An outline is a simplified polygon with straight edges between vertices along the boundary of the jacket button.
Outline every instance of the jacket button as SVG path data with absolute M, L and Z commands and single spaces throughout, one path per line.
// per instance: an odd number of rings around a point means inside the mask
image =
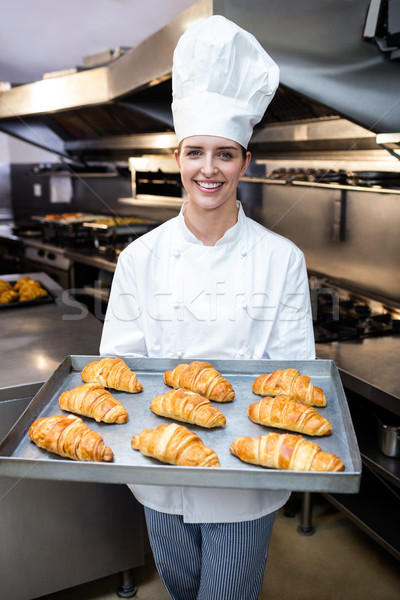
M 178 359 L 179 358 L 182 358 L 183 354 L 183 351 L 177 351 L 176 355 Z
M 243 258 L 247 256 L 247 252 L 244 250 L 242 250 L 241 253 L 241 255 Z

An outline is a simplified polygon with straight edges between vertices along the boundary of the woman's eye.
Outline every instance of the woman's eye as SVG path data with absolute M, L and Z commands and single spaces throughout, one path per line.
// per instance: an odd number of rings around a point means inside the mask
M 188 156 L 195 157 L 199 156 L 200 152 L 195 150 L 192 150 L 187 153 Z
M 228 159 L 232 158 L 232 154 L 228 152 L 223 152 L 222 154 L 221 152 L 221 157 L 227 159 Z

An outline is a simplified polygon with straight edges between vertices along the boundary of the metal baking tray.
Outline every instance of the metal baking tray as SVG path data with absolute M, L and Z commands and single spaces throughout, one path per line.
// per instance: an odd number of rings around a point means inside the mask
M 126 217 L 110 217 L 82 223 L 83 227 L 91 229 L 94 233 L 108 237 L 115 235 L 142 234 L 146 233 L 161 223 L 145 219 Z
M 52 291 L 50 291 L 46 285 L 39 281 L 42 288 L 47 292 L 47 296 L 35 298 L 30 300 L 22 301 L 18 300 L 2 304 L 0 302 L 0 310 L 7 309 L 23 308 L 31 306 L 34 306 L 51 303 L 55 302 L 56 297 Z M 18 280 L 10 280 L 6 279 L 11 285 L 15 285 Z M 0 275 L 0 279 L 2 278 Z
M 358 491 L 361 477 L 361 460 L 349 411 L 337 368 L 332 360 L 298 361 L 247 360 L 211 360 L 213 366 L 233 384 L 236 395 L 232 403 L 212 403 L 225 413 L 227 423 L 225 427 L 210 430 L 186 424 L 189 429 L 197 433 L 206 445 L 214 449 L 219 457 L 221 468 L 215 468 L 170 466 L 145 456 L 131 448 L 131 437 L 146 428 L 153 428 L 160 424 L 173 421 L 151 413 L 149 407 L 154 397 L 171 389 L 163 383 L 164 370 L 174 368 L 182 359 L 124 358 L 129 367 L 135 371 L 144 388 L 140 394 L 112 391 L 114 397 L 123 403 L 129 414 L 129 421 L 123 425 L 97 423 L 91 419 L 83 419 L 92 429 L 101 433 L 105 442 L 114 452 L 114 463 L 90 463 L 63 459 L 39 448 L 28 439 L 28 429 L 35 418 L 63 413 L 58 404 L 60 394 L 83 383 L 80 372 L 88 363 L 101 358 L 97 356 L 67 356 L 35 396 L 25 411 L 0 446 L 0 475 L 26 478 L 117 483 L 128 483 L 233 488 L 276 489 L 308 491 L 354 493 Z M 247 415 L 247 406 L 261 398 L 253 394 L 251 387 L 256 376 L 282 368 L 295 368 L 311 377 L 313 383 L 324 390 L 327 398 L 327 407 L 317 410 L 331 421 L 333 428 L 332 436 L 312 439 L 324 450 L 338 455 L 345 464 L 346 470 L 341 473 L 321 473 L 268 469 L 244 463 L 229 453 L 229 447 L 235 438 L 244 435 L 256 437 L 273 430 L 251 422 Z M 196 359 L 185 359 L 185 364 Z

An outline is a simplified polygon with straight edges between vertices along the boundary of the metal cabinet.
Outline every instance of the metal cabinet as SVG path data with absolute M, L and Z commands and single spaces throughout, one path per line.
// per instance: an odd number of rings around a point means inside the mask
M 145 528 L 142 508 L 125 485 L 32 480 L 28 478 L 0 477 L 0 517 L 1 527 L 0 550 L 0 568 L 1 596 L 10 600 L 28 600 L 116 573 L 123 572 L 144 564 Z M 0 391 L 0 442 L 31 400 L 30 396 L 10 398 L 10 389 Z M 15 391 L 20 394 L 24 391 L 21 387 Z

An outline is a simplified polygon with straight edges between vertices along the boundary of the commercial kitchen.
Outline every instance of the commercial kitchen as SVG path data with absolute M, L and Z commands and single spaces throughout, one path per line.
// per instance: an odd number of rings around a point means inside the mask
M 14 285 L 25 274 L 42 284 L 47 296 L 24 302 L 0 303 L 1 340 L 0 393 L 0 511 L 2 527 L 0 546 L 1 597 L 23 600 L 42 596 L 117 573 L 122 575 L 119 594 L 129 597 L 136 593 L 131 570 L 144 564 L 148 546 L 142 509 L 123 483 L 129 465 L 78 465 L 56 460 L 32 461 L 26 437 L 28 424 L 65 373 L 97 357 L 108 298 L 119 254 L 128 244 L 179 213 L 185 194 L 173 153 L 176 143 L 170 106 L 172 52 L 180 36 L 191 23 L 221 13 L 255 35 L 280 66 L 280 84 L 275 97 L 249 143 L 253 158 L 239 185 L 239 198 L 248 217 L 291 240 L 303 251 L 307 263 L 317 357 L 316 368 L 332 369 L 343 398 L 346 445 L 352 464 L 343 479 L 292 478 L 293 502 L 301 516 L 298 535 L 309 536 L 310 544 L 318 534 L 313 525 L 313 499 L 320 497 L 363 532 L 393 561 L 400 558 L 399 514 L 400 461 L 400 282 L 399 271 L 400 245 L 400 4 L 394 0 L 314 1 L 199 0 L 137 46 L 88 58 L 80 68 L 45 74 L 41 80 L 21 85 L 0 84 L 0 134 L 21 141 L 54 157 L 51 161 L 0 162 L 0 279 Z M 27 536 L 33 536 L 39 550 L 33 558 Z M 176 469 L 160 476 L 160 484 L 168 484 Z M 34 513 L 40 515 L 40 524 L 31 521 Z M 274 486 L 285 480 L 270 478 Z

